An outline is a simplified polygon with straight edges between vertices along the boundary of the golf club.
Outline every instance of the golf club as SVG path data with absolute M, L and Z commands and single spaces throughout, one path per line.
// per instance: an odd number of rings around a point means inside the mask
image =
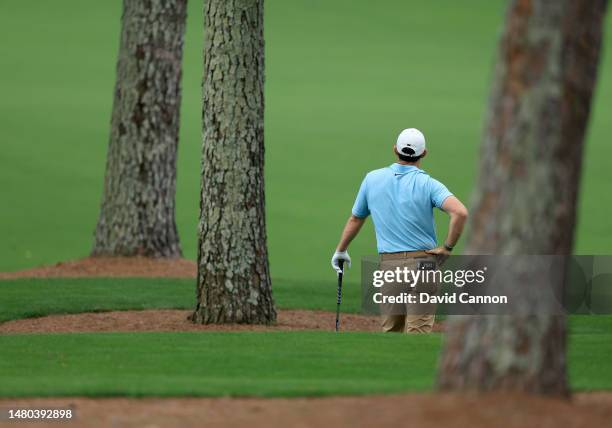
M 340 307 L 342 299 L 342 290 L 343 268 L 344 260 L 339 260 L 338 263 L 340 268 L 340 272 L 338 273 L 338 277 L 337 300 L 337 307 L 336 316 L 335 331 L 338 332 L 340 323 Z

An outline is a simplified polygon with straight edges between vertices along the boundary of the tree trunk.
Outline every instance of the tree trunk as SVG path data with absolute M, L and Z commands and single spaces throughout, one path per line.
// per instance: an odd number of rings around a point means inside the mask
M 510 3 L 504 32 L 500 44 L 481 156 L 480 174 L 472 209 L 471 231 L 467 254 L 543 254 L 568 255 L 572 252 L 584 139 L 597 75 L 606 0 L 515 0 Z M 444 390 L 503 390 L 560 395 L 568 394 L 566 374 L 566 326 L 564 317 L 545 315 L 461 317 L 451 320 L 439 370 L 438 386 Z M 530 305 L 529 298 L 537 298 L 538 284 L 517 281 L 513 287 L 524 287 L 525 308 Z M 530 268 L 516 263 L 508 269 L 518 278 Z M 562 292 L 564 283 L 560 280 L 556 292 Z
M 191 319 L 198 323 L 272 323 L 276 316 L 271 290 L 266 238 L 264 181 L 264 69 L 263 0 L 206 0 L 204 8 L 205 40 L 204 45 L 203 114 L 203 151 L 199 232 L 197 306 Z
M 176 158 L 179 132 L 180 88 L 183 39 L 186 20 L 186 0 L 124 0 L 121 35 L 104 192 L 92 255 L 108 255 L 164 257 L 179 257 L 181 253 L 175 219 Z

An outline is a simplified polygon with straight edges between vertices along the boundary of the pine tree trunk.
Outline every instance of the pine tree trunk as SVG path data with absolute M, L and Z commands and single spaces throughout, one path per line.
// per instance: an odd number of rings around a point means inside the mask
M 186 20 L 186 0 L 124 0 L 121 35 L 104 192 L 92 255 L 140 255 L 154 257 L 179 257 L 181 253 L 175 219 L 176 160 L 179 132 L 180 88 L 183 39 Z
M 203 120 L 203 151 L 199 232 L 197 306 L 192 318 L 196 323 L 252 323 L 269 324 L 275 320 L 276 314 L 272 297 L 266 238 L 264 182 L 264 69 L 263 0 L 206 0 L 204 8 L 205 40 L 204 45 Z
M 471 231 L 467 253 L 516 255 L 535 254 L 568 255 L 572 252 L 584 139 L 597 75 L 606 0 L 515 0 L 510 3 L 504 32 L 500 44 L 481 156 L 480 175 L 471 212 Z M 564 316 L 514 316 L 461 317 L 451 320 L 439 369 L 438 386 L 444 390 L 505 390 L 566 396 L 569 390 L 566 375 L 566 328 Z M 511 286 L 525 288 L 525 308 L 530 304 L 527 296 L 537 299 L 538 284 L 518 281 Z M 509 268 L 518 277 L 530 268 L 517 263 Z M 559 281 L 557 292 L 562 292 L 563 281 Z

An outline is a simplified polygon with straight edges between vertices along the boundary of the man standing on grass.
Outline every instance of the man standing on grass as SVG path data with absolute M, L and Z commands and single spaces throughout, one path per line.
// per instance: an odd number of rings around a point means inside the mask
M 425 137 L 418 129 L 410 128 L 401 132 L 393 149 L 398 161 L 390 166 L 369 172 L 362 183 L 352 210 L 352 214 L 345 225 L 342 235 L 331 262 L 333 268 L 340 273 L 339 260 L 350 266 L 351 260 L 347 250 L 350 243 L 358 233 L 370 213 L 375 227 L 381 270 L 410 269 L 435 269 L 451 252 L 462 232 L 468 213 L 464 205 L 442 184 L 420 169 L 421 160 L 427 154 Z M 381 305 L 383 332 L 431 333 L 435 317 L 435 306 L 417 308 L 413 305 L 385 305 Z M 442 246 L 437 246 L 433 210 L 435 206 L 450 215 L 448 234 Z M 420 283 L 410 289 L 411 293 L 425 292 L 436 293 L 436 284 Z M 395 293 L 400 288 L 391 283 L 383 285 L 383 295 Z

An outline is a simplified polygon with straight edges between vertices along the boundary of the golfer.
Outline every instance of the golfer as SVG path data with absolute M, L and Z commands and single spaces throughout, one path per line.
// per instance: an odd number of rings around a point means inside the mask
M 351 259 L 346 249 L 358 233 L 368 216 L 372 215 L 377 239 L 377 249 L 380 256 L 380 269 L 384 270 L 407 267 L 412 270 L 419 269 L 434 269 L 450 255 L 461 234 L 468 215 L 467 209 L 442 183 L 431 177 L 420 168 L 421 161 L 427 154 L 425 137 L 419 130 L 412 128 L 401 131 L 393 148 L 398 161 L 387 167 L 369 172 L 362 182 L 349 218 L 331 261 L 332 267 L 340 273 L 339 260 L 350 267 Z M 397 305 L 391 310 L 382 306 L 382 329 L 386 332 L 431 333 L 435 318 L 435 305 L 427 310 L 413 311 L 406 304 L 398 314 Z M 448 234 L 442 246 L 437 244 L 433 212 L 435 206 L 450 215 Z M 423 287 L 431 293 L 435 293 L 430 284 L 419 284 L 413 290 Z M 395 284 L 387 284 L 390 288 Z

